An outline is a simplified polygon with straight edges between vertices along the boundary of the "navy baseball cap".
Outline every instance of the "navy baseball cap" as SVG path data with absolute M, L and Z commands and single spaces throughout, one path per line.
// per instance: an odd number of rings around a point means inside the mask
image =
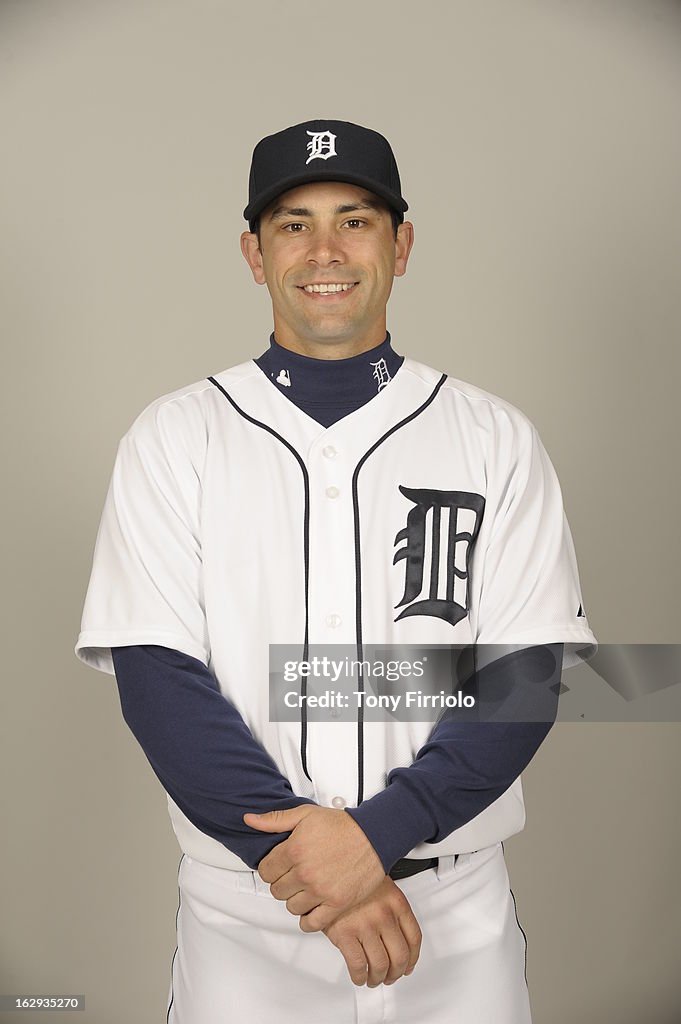
M 255 220 L 265 207 L 280 194 L 295 186 L 314 181 L 343 181 L 363 187 L 381 197 L 403 217 L 408 205 L 401 195 L 401 185 L 395 157 L 388 141 L 378 132 L 347 121 L 317 119 L 295 125 L 262 139 L 253 150 L 249 179 L 249 201 L 243 213 L 251 231 L 255 230 Z

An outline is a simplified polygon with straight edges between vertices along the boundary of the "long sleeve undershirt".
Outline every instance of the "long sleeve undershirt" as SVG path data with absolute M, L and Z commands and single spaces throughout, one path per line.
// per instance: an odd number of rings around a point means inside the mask
M 291 833 L 266 834 L 249 827 L 242 820 L 243 813 L 285 809 L 314 801 L 295 795 L 288 780 L 279 771 L 273 759 L 252 734 L 236 707 L 221 694 L 217 680 L 201 661 L 176 650 L 151 644 L 111 648 L 123 716 L 145 753 L 150 764 L 165 789 L 183 813 L 200 830 L 222 843 L 254 869 L 261 858 Z
M 154 772 L 175 803 L 196 827 L 227 847 L 252 868 L 291 832 L 270 834 L 252 829 L 241 820 L 244 813 L 284 809 L 314 801 L 295 795 L 288 780 L 279 771 L 272 758 L 251 733 L 235 706 L 221 694 L 216 678 L 201 661 L 183 653 L 153 644 L 111 648 L 123 717 L 143 749 Z M 437 724 L 411 767 L 393 769 L 388 776 L 388 787 L 356 808 L 345 808 L 368 836 L 386 871 L 420 841 L 439 841 L 497 799 L 526 767 L 550 729 L 552 722 L 460 722 L 444 719 Z M 562 645 L 551 645 L 560 663 Z

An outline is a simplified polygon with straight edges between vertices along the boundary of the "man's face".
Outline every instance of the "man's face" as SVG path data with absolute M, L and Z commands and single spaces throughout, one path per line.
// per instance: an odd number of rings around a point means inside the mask
M 242 250 L 257 283 L 268 286 L 273 306 L 275 338 L 280 344 L 304 353 L 338 357 L 367 349 L 383 342 L 386 330 L 386 306 L 395 276 L 404 275 L 413 239 L 413 227 L 408 221 L 400 225 L 396 241 L 389 210 L 377 196 L 361 187 L 339 182 L 316 182 L 293 188 L 277 197 L 260 215 L 260 248 L 255 233 L 244 232 L 241 238 Z M 326 295 L 303 289 L 312 284 L 350 284 L 350 289 Z

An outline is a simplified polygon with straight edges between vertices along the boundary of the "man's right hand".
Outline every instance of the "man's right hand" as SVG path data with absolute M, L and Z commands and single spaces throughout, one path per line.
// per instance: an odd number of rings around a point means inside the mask
M 414 969 L 420 953 L 422 937 L 421 929 L 403 892 L 387 874 L 370 896 L 336 918 L 324 933 L 343 955 L 353 984 L 373 988 L 382 983 L 391 984 Z

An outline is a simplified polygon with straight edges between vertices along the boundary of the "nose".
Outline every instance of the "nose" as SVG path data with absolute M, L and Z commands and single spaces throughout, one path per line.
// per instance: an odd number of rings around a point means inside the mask
M 318 228 L 313 232 L 308 248 L 308 262 L 321 266 L 325 266 L 345 262 L 345 256 L 342 243 L 335 228 Z

